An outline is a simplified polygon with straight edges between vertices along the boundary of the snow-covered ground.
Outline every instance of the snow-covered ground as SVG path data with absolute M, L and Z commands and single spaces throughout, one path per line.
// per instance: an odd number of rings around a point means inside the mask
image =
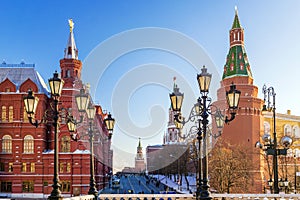
M 149 175 L 154 178 L 155 178 L 165 185 L 166 185 L 170 188 L 172 188 L 178 192 L 179 193 L 184 193 L 188 194 L 191 193 L 195 193 L 196 191 L 196 177 L 195 175 L 191 175 L 187 176 L 187 177 L 189 184 L 189 189 L 187 186 L 186 178 L 182 177 L 182 182 L 181 184 L 177 184 L 179 183 L 175 181 L 174 182 L 175 178 L 174 176 L 171 176 L 171 178 L 166 177 L 168 176 L 160 175 Z

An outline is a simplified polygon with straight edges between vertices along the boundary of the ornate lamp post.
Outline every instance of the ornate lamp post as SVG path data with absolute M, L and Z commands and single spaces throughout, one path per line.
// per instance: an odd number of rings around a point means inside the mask
M 195 104 L 191 111 L 190 116 L 186 122 L 181 115 L 181 108 L 183 100 L 184 94 L 179 92 L 179 88 L 175 87 L 174 92 L 170 94 L 171 105 L 173 110 L 177 113 L 174 115 L 175 119 L 178 123 L 182 123 L 183 125 L 190 120 L 193 121 L 197 118 L 198 120 L 198 129 L 197 133 L 198 145 L 198 174 L 197 195 L 197 199 L 211 199 L 209 191 L 208 178 L 208 167 L 207 146 L 207 132 L 209 120 L 208 119 L 209 115 L 212 115 L 212 107 L 215 107 L 211 103 L 211 98 L 207 97 L 212 76 L 213 75 L 208 73 L 204 65 L 201 74 L 197 74 L 197 79 L 199 86 L 201 96 L 198 100 L 197 104 Z M 226 115 L 225 123 L 229 123 L 231 121 L 235 118 L 236 112 L 238 105 L 241 92 L 237 90 L 234 84 L 232 84 L 229 91 L 226 92 L 226 96 L 229 107 L 230 115 L 231 115 L 229 119 Z M 203 144 L 203 151 L 204 157 L 202 160 L 201 151 L 201 144 L 202 138 L 204 139 Z M 216 120 L 218 128 L 221 125 L 219 120 L 222 119 L 222 116 L 218 116 Z M 201 179 L 201 168 L 203 164 L 202 172 L 203 176 Z M 218 108 L 216 112 L 217 113 L 219 112 Z
M 283 137 L 281 142 L 284 147 L 284 149 L 278 149 L 277 147 L 276 124 L 276 113 L 275 98 L 276 94 L 273 87 L 272 87 L 267 88 L 265 84 L 263 87 L 264 100 L 265 104 L 264 104 L 262 109 L 262 113 L 267 112 L 272 112 L 273 114 L 273 136 L 272 141 L 270 134 L 263 134 L 262 138 L 264 145 L 262 144 L 258 141 L 255 146 L 262 149 L 266 151 L 266 155 L 272 155 L 273 157 L 273 165 L 274 183 L 270 178 L 269 183 L 273 183 L 271 185 L 269 184 L 272 188 L 273 185 L 274 193 L 277 194 L 279 193 L 278 170 L 278 163 L 277 156 L 281 155 L 285 155 L 287 154 L 287 150 L 292 143 L 292 139 L 290 137 L 286 136 Z M 270 98 L 273 97 L 272 99 Z
M 95 195 L 95 199 L 97 199 L 98 193 L 95 182 L 95 173 L 94 168 L 95 170 L 94 159 L 94 144 L 93 146 L 94 141 L 93 126 L 93 121 L 95 116 L 96 110 L 95 106 L 90 103 L 89 102 L 89 95 L 85 93 L 83 89 L 81 89 L 79 94 L 75 96 L 76 103 L 78 108 L 78 111 L 82 113 L 86 112 L 86 114 L 89 124 L 88 134 L 89 138 L 90 148 L 90 187 L 88 193 L 89 194 Z M 109 131 L 109 139 L 111 139 L 112 133 L 114 126 L 114 120 L 109 113 L 108 118 L 104 119 L 104 121 Z M 68 127 L 70 132 L 74 132 L 77 123 L 73 120 L 69 120 L 68 123 Z
M 51 92 L 51 96 L 53 100 L 53 105 L 51 108 L 51 114 L 52 120 L 53 118 L 52 124 L 54 128 L 54 169 L 53 186 L 52 184 L 53 189 L 49 197 L 47 198 L 50 200 L 55 200 L 62 199 L 60 188 L 61 186 L 59 182 L 58 167 L 58 120 L 59 116 L 58 107 L 59 98 L 60 98 L 64 81 L 59 78 L 58 79 L 58 74 L 56 71 L 53 76 L 53 78 L 49 79 L 49 83 Z M 39 99 L 38 98 L 34 96 L 32 91 L 29 91 L 27 96 L 25 96 L 23 100 L 24 100 L 25 108 L 28 115 L 29 122 L 36 127 L 37 127 L 42 123 L 44 122 L 44 117 L 39 123 L 37 120 L 33 121 Z M 45 113 L 45 115 L 47 114 L 49 113 Z
M 107 129 L 109 133 L 109 134 L 108 138 L 111 139 L 113 130 L 114 129 L 115 119 L 113 118 L 112 117 L 110 113 L 109 113 L 107 117 L 107 118 L 104 119 L 104 123 L 106 124 Z

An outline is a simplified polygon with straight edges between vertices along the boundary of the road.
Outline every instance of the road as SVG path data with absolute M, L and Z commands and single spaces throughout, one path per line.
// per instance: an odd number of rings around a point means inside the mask
M 162 193 L 167 190 L 170 190 L 167 187 L 155 179 L 150 178 L 146 176 L 137 174 L 127 174 L 125 175 L 120 175 L 120 184 L 119 188 L 114 188 L 108 187 L 101 191 L 101 193 L 112 194 L 126 194 L 130 193 L 135 194 L 157 194 Z

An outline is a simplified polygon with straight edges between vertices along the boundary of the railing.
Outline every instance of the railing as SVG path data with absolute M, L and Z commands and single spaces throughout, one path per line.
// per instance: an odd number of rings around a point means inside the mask
M 67 200 L 94 200 L 95 196 L 93 195 L 82 195 L 84 196 L 79 196 L 69 197 L 65 198 L 65 197 L 62 199 Z
M 174 199 L 179 200 L 195 199 L 192 194 L 100 194 L 99 196 L 99 200 L 176 200 Z
M 98 196 L 98 200 L 194 200 L 197 198 L 191 194 L 101 194 Z M 281 200 L 300 200 L 300 194 L 211 194 L 212 198 L 216 200 L 276 200 L 274 199 Z M 68 197 L 64 197 L 63 200 L 94 200 L 94 195 L 81 195 L 83 196 Z M 5 198 L 5 200 L 21 200 L 24 198 Z M 0 200 L 2 200 L 2 198 L 0 198 Z
M 197 198 L 196 197 L 190 194 L 103 194 L 99 195 L 99 200 L 190 200 L 194 200 Z M 212 194 L 213 199 L 220 200 L 244 200 L 242 199 L 249 200 L 272 200 L 276 199 L 285 200 L 283 199 L 290 200 L 300 200 L 300 194 Z

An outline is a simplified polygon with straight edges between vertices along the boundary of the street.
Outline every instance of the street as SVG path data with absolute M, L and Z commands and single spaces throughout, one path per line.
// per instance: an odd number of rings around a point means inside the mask
M 147 176 L 136 174 L 126 174 L 118 176 L 120 179 L 120 183 L 119 187 L 116 187 L 112 188 L 110 183 L 110 187 L 107 187 L 101 191 L 100 192 L 100 193 L 105 194 L 155 194 L 165 193 L 165 191 L 168 191 L 174 193 L 174 192 L 169 190 L 169 188 L 155 179 Z

